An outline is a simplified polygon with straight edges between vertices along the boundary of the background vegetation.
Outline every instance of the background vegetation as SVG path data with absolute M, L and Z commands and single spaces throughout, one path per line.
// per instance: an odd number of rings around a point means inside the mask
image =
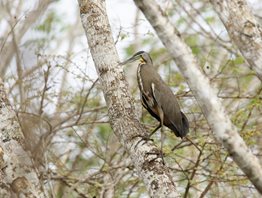
M 69 13 L 63 7 L 64 1 L 43 1 L 47 4 L 37 2 L 16 0 L 10 1 L 0 0 L 0 35 L 1 77 L 5 83 L 10 101 L 18 116 L 21 127 L 26 139 L 26 147 L 31 151 L 35 166 L 42 170 L 39 176 L 46 194 L 51 197 L 92 197 L 105 194 L 108 186 L 114 186 L 115 197 L 147 197 L 146 189 L 137 176 L 128 155 L 118 142 L 108 123 L 107 110 L 91 57 L 87 50 L 87 44 L 80 20 L 77 2 L 70 9 L 74 11 Z M 121 24 L 121 17 L 117 13 L 111 14 L 111 25 L 114 33 L 116 45 L 120 55 L 123 59 L 142 49 L 150 52 L 156 68 L 175 93 L 183 110 L 189 119 L 190 125 L 189 137 L 196 145 L 177 138 L 166 128 L 164 145 L 165 159 L 172 171 L 179 190 L 185 197 L 259 197 L 259 195 L 247 178 L 230 158 L 225 150 L 214 139 L 207 123 L 185 80 L 155 34 L 139 11 L 135 11 L 127 24 Z M 164 1 L 160 1 L 162 7 L 179 30 L 182 36 L 200 62 L 203 71 L 217 91 L 217 95 L 223 102 L 232 121 L 236 125 L 249 148 L 261 159 L 262 103 L 262 83 L 250 69 L 238 50 L 231 42 L 224 27 L 211 7 L 208 1 L 190 0 Z M 137 111 L 146 127 L 151 130 L 159 124 L 141 107 L 136 79 L 136 64 L 125 68 L 131 90 L 137 105 Z M 262 22 L 262 2 L 254 0 L 250 4 L 258 21 Z M 119 3 L 120 9 L 128 9 L 127 5 L 134 6 L 132 1 L 121 5 L 120 1 L 108 0 L 108 7 L 112 9 Z M 155 144 L 159 144 L 159 133 L 153 136 Z

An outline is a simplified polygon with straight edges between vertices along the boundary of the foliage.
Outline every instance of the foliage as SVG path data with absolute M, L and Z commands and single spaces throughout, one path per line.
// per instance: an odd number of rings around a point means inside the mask
M 44 167 L 41 177 L 43 181 L 43 189 L 49 197 L 94 197 L 104 193 L 113 185 L 115 197 L 147 197 L 146 189 L 138 177 L 128 155 L 118 141 L 110 127 L 106 106 L 95 70 L 92 66 L 91 58 L 86 49 L 86 41 L 79 19 L 72 23 L 66 21 L 66 14 L 57 12 L 60 2 L 53 2 L 53 9 L 46 10 L 45 14 L 19 43 L 18 59 L 13 59 L 4 77 L 8 87 L 10 100 L 17 113 L 29 147 L 39 165 Z M 213 135 L 191 91 L 183 77 L 152 30 L 147 28 L 144 34 L 134 34 L 130 32 L 137 27 L 142 28 L 145 22 L 137 19 L 131 29 L 124 30 L 120 29 L 118 43 L 133 40 L 121 49 L 127 58 L 137 51 L 145 49 L 151 53 L 156 68 L 167 83 L 171 86 L 190 122 L 190 132 L 189 137 L 194 143 L 176 138 L 170 131 L 166 129 L 164 145 L 165 159 L 171 169 L 179 190 L 186 197 L 225 197 L 229 195 L 233 197 L 259 197 L 255 189 L 244 175 L 232 161 L 220 144 L 214 141 Z M 183 38 L 199 61 L 204 73 L 209 77 L 233 122 L 238 128 L 243 138 L 255 154 L 261 152 L 261 118 L 262 105 L 261 94 L 262 88 L 260 82 L 251 70 L 237 49 L 230 41 L 223 27 L 211 7 L 206 6 L 207 1 L 164 1 L 161 5 L 180 31 Z M 143 109 L 141 120 L 149 131 L 159 124 Z M 155 143 L 160 146 L 160 133 L 152 137 Z M 130 90 L 134 90 L 134 96 L 138 95 L 137 83 L 134 83 Z M 6 39 L 9 34 L 1 34 L 1 41 Z M 18 71 L 18 63 L 22 68 L 22 77 Z M 5 16 L 10 20 L 14 16 L 10 13 Z M 26 12 L 21 6 L 19 15 Z M 1 20 L 4 24 L 5 18 L 1 15 Z M 3 31 L 10 32 L 9 26 Z M 27 58 L 28 53 L 33 58 Z M 114 25 L 112 28 L 118 30 Z

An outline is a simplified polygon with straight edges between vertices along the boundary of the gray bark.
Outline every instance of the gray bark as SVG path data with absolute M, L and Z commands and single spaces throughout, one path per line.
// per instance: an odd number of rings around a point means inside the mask
M 1 197 L 29 197 L 27 198 L 36 197 L 44 197 L 43 192 L 42 194 L 40 183 L 39 181 L 33 165 L 32 160 L 28 154 L 23 147 L 25 141 L 15 113 L 12 109 L 8 101 L 4 88 L 2 81 L 0 80 L 0 141 L 0 193 Z
M 262 30 L 256 20 L 245 0 L 210 0 L 214 8 L 227 30 L 229 35 L 234 43 L 236 44 L 243 56 L 249 64 L 251 69 L 255 71 L 258 77 L 262 82 Z
M 108 108 L 108 114 L 110 118 L 110 122 L 114 132 L 121 143 L 129 153 L 138 175 L 144 182 L 151 196 L 156 197 L 181 197 L 178 193 L 169 169 L 165 166 L 164 167 L 161 157 L 154 160 L 157 156 L 149 153 L 155 153 L 159 151 L 150 141 L 146 143 L 143 141 L 137 145 L 137 144 L 141 138 L 136 135 L 145 135 L 147 132 L 139 122 L 135 115 L 134 106 L 127 85 L 122 66 L 118 66 L 119 59 L 115 47 L 110 27 L 107 16 L 104 0 L 79 0 L 80 14 L 82 22 L 86 35 L 88 43 L 103 89 L 104 95 Z
M 144 14 L 155 30 L 158 36 L 176 62 L 181 72 L 186 79 L 200 106 L 213 132 L 216 139 L 222 143 L 222 144 L 227 150 L 234 161 L 242 170 L 260 193 L 262 193 L 262 169 L 256 156 L 253 155 L 243 140 L 239 135 L 236 127 L 231 122 L 221 102 L 218 98 L 214 89 L 210 84 L 209 80 L 204 76 L 200 70 L 196 59 L 193 55 L 191 49 L 187 46 L 174 26 L 169 20 L 168 18 L 155 1 L 138 0 L 134 0 L 136 4 Z

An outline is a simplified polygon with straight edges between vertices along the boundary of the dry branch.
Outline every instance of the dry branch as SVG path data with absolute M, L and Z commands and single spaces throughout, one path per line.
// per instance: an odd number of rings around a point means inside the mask
M 204 76 L 200 70 L 196 59 L 193 55 L 191 49 L 186 45 L 181 36 L 173 24 L 169 21 L 168 17 L 154 1 L 139 0 L 135 0 L 136 4 L 144 14 L 155 30 L 157 34 L 177 64 L 181 72 L 186 79 L 200 106 L 213 132 L 215 137 L 227 150 L 234 161 L 242 170 L 260 193 L 262 193 L 262 169 L 256 156 L 253 155 L 241 137 L 239 136 L 237 128 L 233 125 L 222 104 L 218 98 L 214 89 L 210 84 L 209 80 Z

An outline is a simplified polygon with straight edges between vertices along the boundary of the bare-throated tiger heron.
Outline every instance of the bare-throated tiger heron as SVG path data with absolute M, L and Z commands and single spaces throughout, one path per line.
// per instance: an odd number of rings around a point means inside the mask
M 152 132 L 150 136 L 155 132 L 161 127 L 161 133 L 163 130 L 163 125 L 167 127 L 173 131 L 177 137 L 181 137 L 182 138 L 186 136 L 189 130 L 189 125 L 188 120 L 184 113 L 180 111 L 180 107 L 175 96 L 170 88 L 161 78 L 154 67 L 152 60 L 149 54 L 143 51 L 138 51 L 140 52 L 135 53 L 132 57 L 125 61 L 119 64 L 123 65 L 134 61 L 139 59 L 140 62 L 137 69 L 137 79 L 139 87 L 141 94 L 141 99 L 143 107 L 155 118 L 160 122 L 159 126 Z M 162 135 L 161 140 L 162 142 Z

